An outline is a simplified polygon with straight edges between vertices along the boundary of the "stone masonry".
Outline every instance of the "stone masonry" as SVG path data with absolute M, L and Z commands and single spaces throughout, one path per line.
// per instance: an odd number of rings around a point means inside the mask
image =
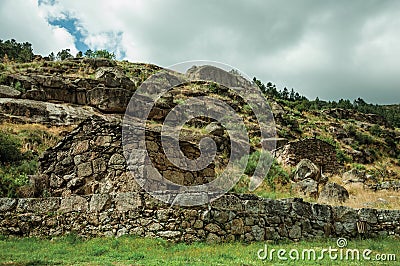
M 324 141 L 315 138 L 311 138 L 298 141 L 291 142 L 284 146 L 274 151 L 277 161 L 286 165 L 295 166 L 303 159 L 307 159 L 311 160 L 314 164 L 318 165 L 323 173 L 337 173 L 340 168 L 340 166 L 337 160 L 336 155 L 335 147 L 328 143 Z
M 159 201 L 142 192 L 121 192 L 113 194 L 95 194 L 82 196 L 76 195 L 67 197 L 27 198 L 14 199 L 10 198 L 0 198 L 0 234 L 22 236 L 59 236 L 74 232 L 85 237 L 102 236 L 119 236 L 127 234 L 149 237 L 159 237 L 174 241 L 181 241 L 190 242 L 197 241 L 220 242 L 237 240 L 248 241 L 257 241 L 287 239 L 296 240 L 320 237 L 340 237 L 353 238 L 360 235 L 357 229 L 357 224 L 363 223 L 366 230 L 363 234 L 368 237 L 383 236 L 400 236 L 400 210 L 351 209 L 347 207 L 322 205 L 305 202 L 301 199 L 294 199 L 276 200 L 259 198 L 253 195 L 243 195 L 227 194 L 205 206 L 189 207 L 170 206 Z

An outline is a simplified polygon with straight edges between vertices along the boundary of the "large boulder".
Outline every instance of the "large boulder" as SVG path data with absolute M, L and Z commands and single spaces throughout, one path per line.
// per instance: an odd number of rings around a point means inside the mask
M 0 98 L 0 112 L 2 115 L 0 120 L 15 122 L 30 123 L 37 123 L 55 125 L 76 125 L 92 115 L 98 114 L 93 108 L 87 107 L 73 106 L 65 104 L 59 104 L 44 102 L 22 99 Z
M 297 165 L 293 177 L 293 181 L 298 182 L 307 179 L 311 179 L 316 181 L 319 182 L 321 178 L 321 173 L 319 167 L 314 164 L 311 160 L 307 159 L 302 159 Z
M 317 199 L 318 197 L 318 182 L 313 179 L 309 178 L 306 178 L 292 185 L 292 189 L 295 193 L 303 196 L 312 198 Z
M 21 94 L 21 92 L 9 86 L 4 85 L 0 85 L 0 98 L 18 98 Z
M 354 169 L 353 169 L 349 171 L 345 173 L 344 172 L 342 179 L 345 184 L 350 183 L 364 183 L 366 179 L 366 172 L 362 170 Z
M 349 199 L 349 194 L 347 190 L 342 186 L 336 183 L 332 182 L 328 182 L 323 188 L 318 198 L 319 202 L 324 203 L 330 203 L 335 202 L 342 203 Z
M 107 87 L 116 88 L 116 87 L 120 87 L 126 89 L 135 89 L 135 85 L 133 81 L 128 78 L 119 68 L 113 67 L 100 67 L 96 72 L 95 78 L 100 81 Z
M 86 100 L 88 105 L 96 107 L 100 110 L 104 112 L 111 113 L 124 113 L 130 100 L 132 95 L 133 95 L 133 91 L 128 90 L 120 88 L 110 88 L 100 86 L 86 92 Z

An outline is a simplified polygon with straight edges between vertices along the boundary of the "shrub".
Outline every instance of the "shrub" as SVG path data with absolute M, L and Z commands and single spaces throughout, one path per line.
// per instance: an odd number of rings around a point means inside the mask
M 353 137 L 355 136 L 357 131 L 355 126 L 351 124 L 347 125 L 345 125 L 344 128 L 348 134 L 348 135 Z
M 351 160 L 351 158 L 342 150 L 338 148 L 336 150 L 336 157 L 338 161 L 339 162 L 343 164 L 343 163 L 350 162 Z
M 21 146 L 20 142 L 14 136 L 1 132 L 0 133 L 0 163 L 4 164 L 15 163 L 20 161 L 23 157 L 23 156 L 20 150 Z
M 290 178 L 288 172 L 284 170 L 280 164 L 275 160 L 277 159 L 273 159 L 273 161 L 269 170 L 265 178 L 269 187 L 275 191 L 276 187 L 275 182 L 277 181 L 281 183 L 282 184 L 286 184 L 289 182 Z
M 369 132 L 374 136 L 380 137 L 381 136 L 383 132 L 380 126 L 378 125 L 373 125 L 373 126 L 369 128 Z
M 244 157 L 240 159 L 239 163 L 240 167 L 244 167 L 245 162 L 247 159 L 247 165 L 246 163 L 244 174 L 251 176 L 253 175 L 257 166 L 261 153 L 260 151 L 256 151 L 252 153 L 252 154 L 244 156 Z
M 361 171 L 366 170 L 366 167 L 364 165 L 355 163 L 355 164 L 352 165 L 352 167 L 356 169 Z
M 359 132 L 358 131 L 355 135 L 355 140 L 361 145 L 365 144 L 366 145 L 372 144 L 374 141 L 372 137 L 370 135 L 361 133 Z

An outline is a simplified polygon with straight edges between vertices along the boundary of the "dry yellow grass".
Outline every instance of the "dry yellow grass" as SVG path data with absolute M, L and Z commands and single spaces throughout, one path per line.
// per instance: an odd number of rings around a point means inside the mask
M 40 130 L 45 131 L 51 134 L 59 136 L 63 132 L 67 131 L 71 131 L 75 127 L 73 126 L 47 126 L 40 124 L 35 123 L 29 124 L 17 124 L 5 122 L 0 124 L 0 130 L 10 133 L 16 134 L 21 131 L 26 130 Z
M 22 124 L 2 123 L 0 126 L 0 132 L 4 132 L 9 134 L 16 135 L 21 142 L 22 146 L 22 153 L 31 150 L 36 151 L 40 154 L 47 148 L 55 146 L 65 132 L 69 132 L 73 130 L 73 126 L 54 126 L 48 127 L 44 125 L 38 124 Z M 34 133 L 34 135 L 39 136 L 41 140 L 39 143 L 32 143 L 31 138 L 26 136 L 25 132 Z
M 333 176 L 330 180 L 343 186 L 348 190 L 349 194 L 349 200 L 344 203 L 340 204 L 332 202 L 331 205 L 342 205 L 354 208 L 367 208 L 390 209 L 400 209 L 400 191 L 385 190 L 375 191 L 364 187 L 364 185 L 360 183 L 348 184 L 344 184 L 342 180 L 339 176 Z

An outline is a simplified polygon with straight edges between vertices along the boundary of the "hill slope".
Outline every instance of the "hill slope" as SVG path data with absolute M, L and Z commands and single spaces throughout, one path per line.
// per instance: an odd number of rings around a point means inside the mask
M 93 116 L 108 120 L 120 120 L 131 97 L 141 83 L 162 68 L 157 66 L 146 64 L 112 61 L 103 59 L 76 58 L 57 62 L 42 60 L 30 63 L 9 63 L 1 65 L 0 80 L 0 130 L 4 141 L 12 139 L 7 145 L 15 147 L 21 153 L 16 161 L 7 160 L 7 153 L 2 157 L 1 176 L 1 196 L 23 196 L 29 193 L 29 176 L 36 172 L 38 159 L 46 149 L 52 146 L 81 122 Z M 297 108 L 299 101 L 290 101 L 267 96 L 275 117 L 278 145 L 307 138 L 316 138 L 329 143 L 334 147 L 338 162 L 343 167 L 330 179 L 340 183 L 344 172 L 354 169 L 366 172 L 370 180 L 362 185 L 377 189 L 384 183 L 399 180 L 400 170 L 400 129 L 391 125 L 380 115 L 362 113 L 352 109 L 334 108 L 315 110 Z M 220 99 L 230 105 L 242 118 L 250 134 L 251 149 L 254 155 L 250 157 L 247 174 L 251 175 L 251 160 L 257 160 L 257 152 L 262 142 L 257 129 L 257 119 L 243 100 L 227 89 L 209 82 L 196 82 L 175 87 L 170 94 L 160 99 L 148 124 L 152 127 L 160 126 L 166 113 L 177 105 L 194 96 L 202 95 Z M 294 167 L 275 162 L 264 183 L 254 192 L 261 195 L 276 197 L 292 196 L 290 181 L 293 176 Z M 186 131 L 194 135 L 204 133 L 202 129 L 213 121 L 201 118 L 186 125 Z M 358 201 L 357 195 L 364 195 L 372 191 L 349 187 L 350 195 Z M 247 185 L 248 180 L 244 177 L 233 190 L 239 192 L 248 192 Z M 224 167 L 224 160 L 229 154 L 220 153 L 219 158 L 220 166 Z M 398 110 L 400 105 L 384 107 Z

